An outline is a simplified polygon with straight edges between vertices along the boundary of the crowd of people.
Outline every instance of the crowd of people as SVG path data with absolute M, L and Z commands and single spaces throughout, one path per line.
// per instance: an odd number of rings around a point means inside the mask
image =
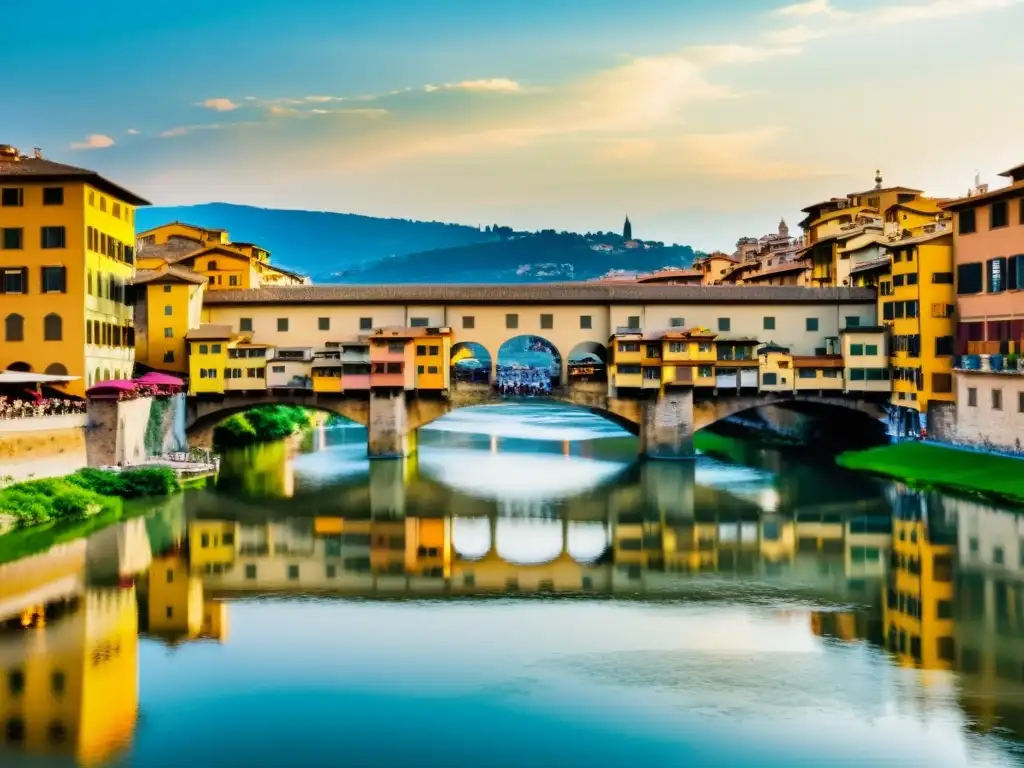
M 73 414 L 84 413 L 86 405 L 84 401 L 75 400 L 68 398 L 48 398 L 29 393 L 34 396 L 16 396 L 0 395 L 0 419 L 30 418 L 44 416 Z
M 497 366 L 495 386 L 499 394 L 511 396 L 540 396 L 549 395 L 552 390 L 552 376 L 549 370 L 534 367 L 520 366 Z

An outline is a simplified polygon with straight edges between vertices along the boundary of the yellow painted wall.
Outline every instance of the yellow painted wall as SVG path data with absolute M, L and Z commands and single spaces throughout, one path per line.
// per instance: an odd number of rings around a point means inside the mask
M 450 349 L 451 341 L 449 335 L 419 337 L 414 340 L 415 350 L 414 363 L 416 367 L 416 388 L 427 390 L 444 390 L 449 388 L 450 368 Z
M 795 387 L 795 372 L 792 365 L 792 355 L 788 353 L 770 351 L 760 356 L 759 373 L 760 388 L 765 391 L 793 391 Z M 775 384 L 770 384 L 765 382 L 765 374 L 775 374 Z
M 224 371 L 227 366 L 228 360 L 227 352 L 229 345 L 229 340 L 212 340 L 208 341 L 189 341 L 189 394 L 206 393 L 224 393 Z
M 166 244 L 171 237 L 182 237 L 192 239 L 204 244 L 219 244 L 228 242 L 228 233 L 213 231 L 191 226 L 187 224 L 178 222 L 171 222 L 148 230 L 140 235 L 152 239 L 153 244 L 159 245 Z
M 253 279 L 253 267 L 250 259 L 240 254 L 232 254 L 223 249 L 219 249 L 199 256 L 192 260 L 192 269 L 207 278 L 207 289 L 212 290 L 230 290 L 247 289 L 256 285 Z
M 188 331 L 198 326 L 198 318 L 195 309 L 197 301 L 201 302 L 203 286 L 183 282 L 151 284 L 146 286 L 146 305 L 148 329 L 148 343 L 143 338 L 137 338 L 137 361 L 157 369 L 185 373 L 188 368 L 185 337 Z

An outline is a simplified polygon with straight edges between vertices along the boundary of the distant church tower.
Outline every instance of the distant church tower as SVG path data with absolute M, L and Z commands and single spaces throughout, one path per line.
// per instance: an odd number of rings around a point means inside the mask
M 778 234 L 782 237 L 789 237 L 789 229 L 786 223 L 784 217 L 780 221 L 778 229 Z
M 626 241 L 630 241 L 633 239 L 632 234 L 632 228 L 631 223 L 628 216 L 625 219 L 623 230 L 623 239 Z

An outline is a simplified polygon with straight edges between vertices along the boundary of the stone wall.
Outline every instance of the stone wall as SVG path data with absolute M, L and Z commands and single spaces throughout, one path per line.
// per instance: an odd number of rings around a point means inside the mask
M 643 408 L 643 419 L 640 426 L 640 449 L 643 455 L 652 458 L 684 458 L 693 455 L 692 440 L 694 429 L 693 392 L 687 388 L 664 394 L 661 398 L 646 401 Z
M 930 406 L 928 414 L 929 437 L 943 442 L 1011 454 L 1024 454 L 1024 391 L 1024 376 L 989 372 L 956 373 L 956 405 L 951 408 L 934 410 Z
M 34 478 L 54 477 L 69 474 L 87 465 L 85 430 L 87 417 L 83 414 L 0 420 L 0 476 L 9 476 L 18 481 Z
M 86 431 L 86 448 L 88 467 L 123 464 L 140 464 L 153 456 L 188 448 L 184 436 L 184 414 L 186 402 L 184 394 L 160 398 L 138 398 L 131 400 L 90 400 L 88 404 Z
M 368 455 L 372 458 L 398 458 L 407 456 L 415 450 L 415 431 L 409 428 L 405 393 L 400 391 L 393 393 L 371 394 L 369 402 Z

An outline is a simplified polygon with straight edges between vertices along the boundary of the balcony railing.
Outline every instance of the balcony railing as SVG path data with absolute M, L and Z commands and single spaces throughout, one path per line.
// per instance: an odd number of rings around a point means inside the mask
M 1015 354 L 1011 355 L 991 354 L 969 354 L 957 356 L 954 361 L 955 369 L 968 372 L 987 372 L 1017 375 L 1024 375 L 1024 358 L 1019 357 Z
M 968 341 L 967 346 L 967 353 L 970 355 L 992 355 L 996 354 L 1005 355 L 1019 353 L 1024 345 L 1021 341 L 1007 340 L 1001 341 L 997 339 L 992 341 Z

